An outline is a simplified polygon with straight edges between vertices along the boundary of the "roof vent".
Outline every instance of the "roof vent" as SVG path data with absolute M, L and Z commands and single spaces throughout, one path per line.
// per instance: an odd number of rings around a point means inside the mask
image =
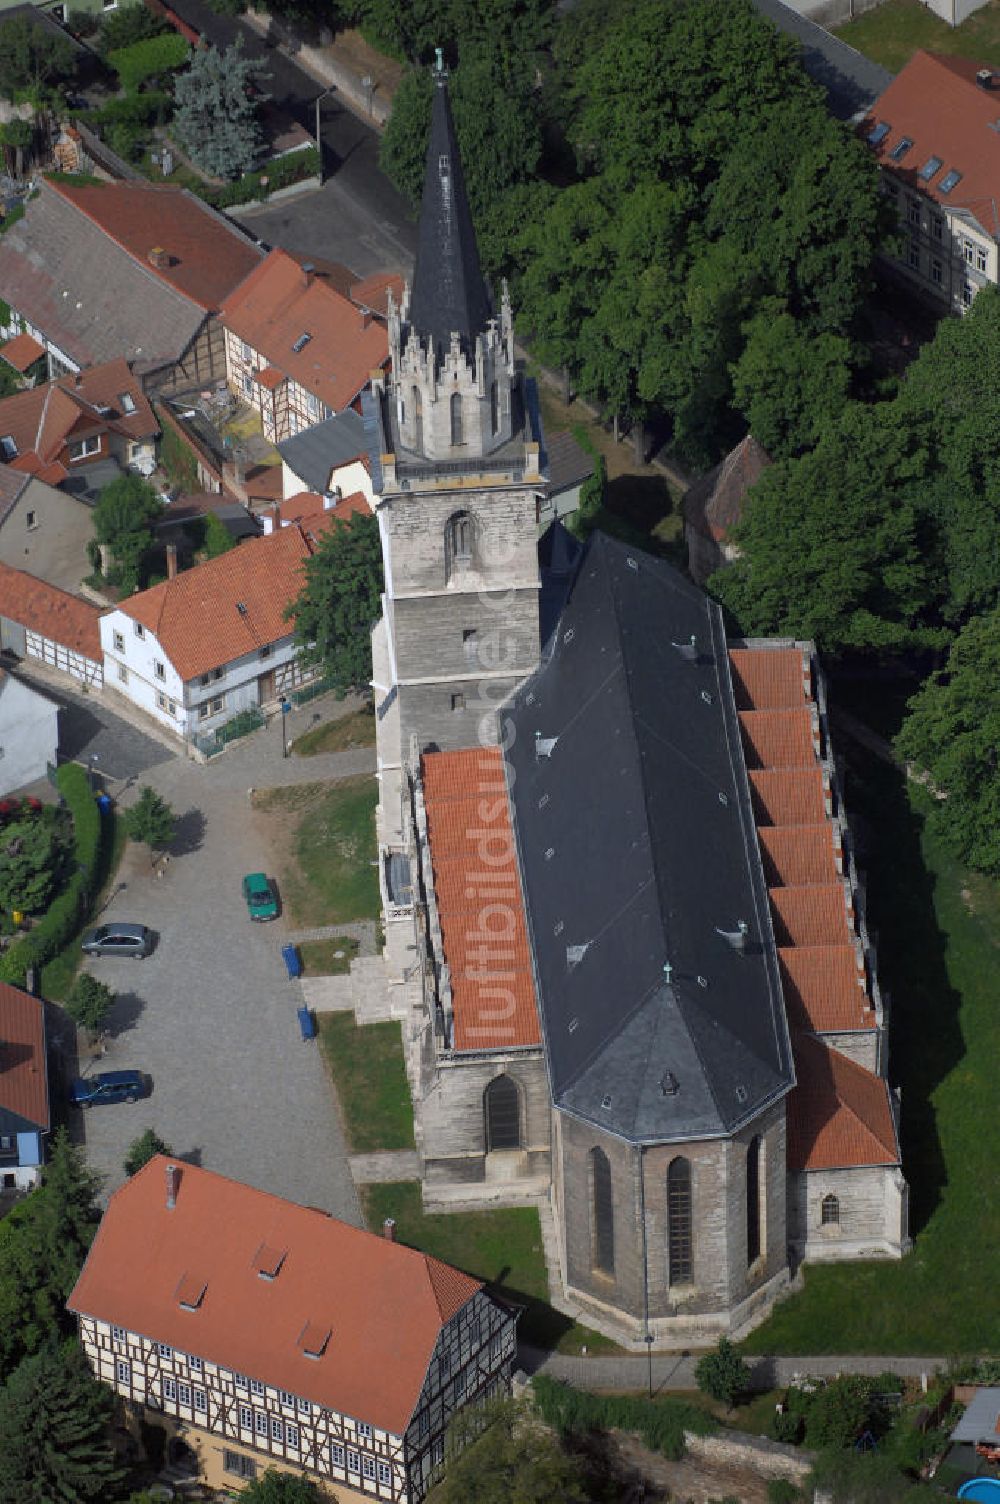
M 171 1163 L 166 1165 L 165 1170 L 166 1192 L 166 1207 L 171 1210 L 175 1208 L 181 1176 L 180 1166 Z
M 574 1017 L 568 1022 L 568 1033 L 573 1034 L 577 1029 L 579 1025 L 579 1019 Z
M 560 918 L 553 927 L 553 933 L 556 937 L 563 932 L 564 926 L 564 921 Z
M 302 271 L 307 274 L 313 273 L 315 270 L 315 265 L 310 262 L 304 262 L 302 265 Z
M 718 799 L 720 804 L 725 807 L 729 805 L 729 796 L 724 792 L 719 790 Z
M 985 90 L 991 90 L 994 86 L 994 74 L 992 69 L 985 67 L 976 71 L 976 82 L 979 87 Z
M 287 1255 L 287 1250 L 281 1249 L 262 1243 L 255 1252 L 252 1262 L 252 1267 L 261 1279 L 274 1280 L 278 1275 Z
M 207 1289 L 207 1282 L 202 1277 L 185 1272 L 177 1286 L 176 1295 L 180 1307 L 185 1310 L 194 1311 L 200 1308 Z
M 740 1104 L 744 1104 L 747 1100 L 748 1096 L 748 1092 L 745 1085 L 739 1084 L 735 1090 L 736 1099 Z
M 699 974 L 696 979 L 699 986 L 704 989 L 707 989 L 709 985 L 708 979 L 704 975 Z
M 246 603 L 239 600 L 236 604 L 236 608 L 241 617 L 246 617 L 248 613 L 248 609 Z
M 172 266 L 174 259 L 170 253 L 162 247 L 158 246 L 154 246 L 147 254 L 147 259 L 152 266 L 157 269 L 167 269 Z
M 309 1321 L 304 1326 L 298 1340 L 298 1346 L 305 1356 L 315 1359 L 319 1359 L 325 1351 L 333 1330 L 329 1326 Z
M 396 1220 L 391 1217 L 386 1217 L 383 1221 L 383 1226 L 382 1230 L 384 1239 L 390 1242 L 395 1242 L 396 1236 Z
M 546 848 L 544 854 L 544 859 L 547 861 L 551 860 L 555 854 L 555 848 L 551 846 Z
M 544 738 L 539 731 L 535 731 L 535 751 L 536 759 L 545 758 L 551 758 L 558 737 Z
M 602 1098 L 601 1106 L 605 1110 L 610 1110 L 612 1103 L 612 1098 L 611 1094 L 605 1094 Z
M 736 931 L 727 931 L 717 926 L 715 927 L 716 933 L 722 937 L 735 950 L 741 953 L 745 951 L 749 929 L 747 921 L 739 920 Z
M 303 332 L 293 343 L 291 348 L 294 353 L 300 353 L 311 340 L 313 336 L 310 332 Z
M 541 810 L 550 802 L 550 796 L 548 792 L 544 792 L 538 800 L 538 809 Z
M 710 706 L 713 702 L 712 693 L 702 688 L 700 696 L 703 702 Z
M 660 1080 L 660 1085 L 661 1093 L 665 1096 L 673 1096 L 677 1094 L 679 1090 L 679 1084 L 675 1075 L 670 1070 L 666 1070 Z
M 636 572 L 638 572 L 638 561 L 632 556 L 627 556 L 626 561 L 627 567 Z
M 566 952 L 567 968 L 572 971 L 584 958 L 590 946 L 591 942 L 589 941 L 583 944 L 566 946 Z
M 666 984 L 670 985 L 674 968 L 668 959 L 663 966 L 663 973 Z
M 575 629 L 571 627 L 563 633 L 563 643 L 568 644 L 572 641 L 575 635 Z
M 698 656 L 696 635 L 692 634 L 688 643 L 679 643 L 673 640 L 671 645 L 685 660 L 693 662 Z

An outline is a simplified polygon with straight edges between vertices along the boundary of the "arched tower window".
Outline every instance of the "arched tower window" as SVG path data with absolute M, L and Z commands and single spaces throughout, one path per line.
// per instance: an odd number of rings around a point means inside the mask
M 613 1277 L 615 1272 L 614 1237 L 614 1216 L 610 1160 L 601 1148 L 595 1146 L 590 1152 L 592 1213 L 592 1264 L 594 1269 Z
M 422 446 L 422 402 L 420 388 L 414 384 L 411 389 L 411 412 L 415 435 L 415 449 L 420 450 Z
M 669 1285 L 693 1283 L 692 1210 L 691 1170 L 689 1160 L 679 1157 L 670 1162 L 667 1173 L 668 1274 Z
M 829 1194 L 823 1198 L 821 1205 L 821 1225 L 840 1225 L 840 1210 L 838 1198 L 834 1194 Z
M 462 396 L 458 393 L 454 393 L 450 400 L 451 442 L 453 446 L 461 445 L 464 441 L 463 434 Z
M 485 1137 L 487 1153 L 497 1150 L 515 1150 L 521 1148 L 520 1111 L 519 1091 L 515 1081 L 507 1075 L 500 1075 L 488 1084 L 484 1093 Z
M 495 380 L 491 383 L 490 394 L 491 432 L 494 436 L 498 431 L 499 425 L 499 407 L 498 386 Z
M 470 568 L 473 562 L 474 546 L 474 526 L 472 516 L 467 512 L 454 513 L 448 520 L 445 530 L 445 546 L 446 578 L 450 579 L 454 573 Z
M 752 1265 L 760 1255 L 761 1247 L 760 1184 L 760 1161 L 761 1141 L 759 1136 L 755 1136 L 748 1146 L 746 1160 L 746 1204 L 747 1258 L 748 1266 Z

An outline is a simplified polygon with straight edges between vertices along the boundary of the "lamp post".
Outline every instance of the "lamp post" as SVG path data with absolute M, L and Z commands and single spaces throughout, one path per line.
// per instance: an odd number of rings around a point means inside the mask
M 365 91 L 366 107 L 369 117 L 373 116 L 373 93 L 374 81 L 372 75 L 365 75 L 361 80 L 362 87 Z
M 90 759 L 90 783 L 91 793 L 94 793 L 96 785 L 96 779 L 99 756 L 97 753 L 92 753 Z
M 320 107 L 323 100 L 336 91 L 334 86 L 330 86 L 315 97 L 315 137 L 319 160 L 318 176 L 321 186 L 323 181 L 323 163 L 321 133 L 321 112 Z
M 287 758 L 289 751 L 286 733 L 286 719 L 292 707 L 289 701 L 283 697 L 281 701 L 281 724 L 282 746 L 282 754 L 283 758 Z

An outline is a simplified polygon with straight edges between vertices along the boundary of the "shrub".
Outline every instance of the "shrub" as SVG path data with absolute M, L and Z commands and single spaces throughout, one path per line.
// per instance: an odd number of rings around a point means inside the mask
M 809 1446 L 819 1449 L 850 1447 L 871 1422 L 875 1405 L 872 1379 L 856 1375 L 846 1375 L 829 1382 L 814 1395 L 806 1419 L 806 1439 Z
M 601 1396 L 577 1389 L 543 1376 L 537 1376 L 532 1382 L 536 1404 L 543 1419 L 561 1434 L 582 1434 L 592 1430 L 623 1430 L 637 1433 L 647 1446 L 674 1460 L 684 1455 L 684 1430 L 706 1435 L 716 1429 L 715 1421 L 703 1411 L 680 1401 L 664 1400 L 653 1401 L 637 1396 Z
M 799 1444 L 803 1433 L 804 1424 L 802 1415 L 785 1409 L 780 1411 L 776 1409 L 771 1418 L 769 1426 L 769 1434 L 774 1440 L 789 1444 Z
M 800 1491 L 790 1481 L 783 1479 L 771 1479 L 768 1484 L 768 1504 L 797 1504 L 803 1497 Z
M 168 22 L 156 15 L 144 4 L 129 4 L 114 12 L 106 12 L 101 16 L 99 30 L 99 48 L 105 55 L 128 48 L 137 42 L 172 31 Z
M 138 90 L 148 79 L 161 77 L 183 66 L 188 58 L 189 46 L 182 36 L 172 30 L 143 39 L 108 53 L 108 61 L 117 74 L 124 89 L 131 93 Z
M 749 1388 L 750 1369 L 728 1338 L 721 1337 L 714 1351 L 705 1354 L 697 1363 L 695 1373 L 698 1388 L 712 1398 L 731 1407 L 737 1395 Z
M 115 996 L 108 986 L 87 973 L 82 973 L 77 977 L 65 1006 L 68 1015 L 80 1027 L 95 1033 L 101 1029 L 115 1001 Z

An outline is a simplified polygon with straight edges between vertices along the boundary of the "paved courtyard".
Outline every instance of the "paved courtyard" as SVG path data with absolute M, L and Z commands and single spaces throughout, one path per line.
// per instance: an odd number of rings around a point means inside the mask
M 370 749 L 308 759 L 281 758 L 280 728 L 273 725 L 204 767 L 170 755 L 141 775 L 168 799 L 178 817 L 180 839 L 162 875 L 156 875 L 145 847 L 130 847 L 104 918 L 144 922 L 160 936 L 154 953 L 143 961 L 95 959 L 87 967 L 119 993 L 106 1059 L 84 1065 L 85 1069 L 136 1067 L 153 1077 L 153 1093 L 147 1100 L 92 1109 L 77 1116 L 91 1162 L 111 1189 L 124 1178 L 120 1163 L 129 1144 L 147 1126 L 154 1127 L 179 1156 L 354 1222 L 361 1220 L 332 1090 L 317 1043 L 301 1041 L 295 1011 L 302 1001 L 300 984 L 287 979 L 279 950 L 288 932 L 285 919 L 260 925 L 249 921 L 240 891 L 241 874 L 267 866 L 248 801 L 248 788 L 329 778 L 375 768 Z M 291 717 L 290 736 L 305 728 L 316 711 L 310 706 Z M 119 790 L 125 805 L 136 796 L 136 785 Z

